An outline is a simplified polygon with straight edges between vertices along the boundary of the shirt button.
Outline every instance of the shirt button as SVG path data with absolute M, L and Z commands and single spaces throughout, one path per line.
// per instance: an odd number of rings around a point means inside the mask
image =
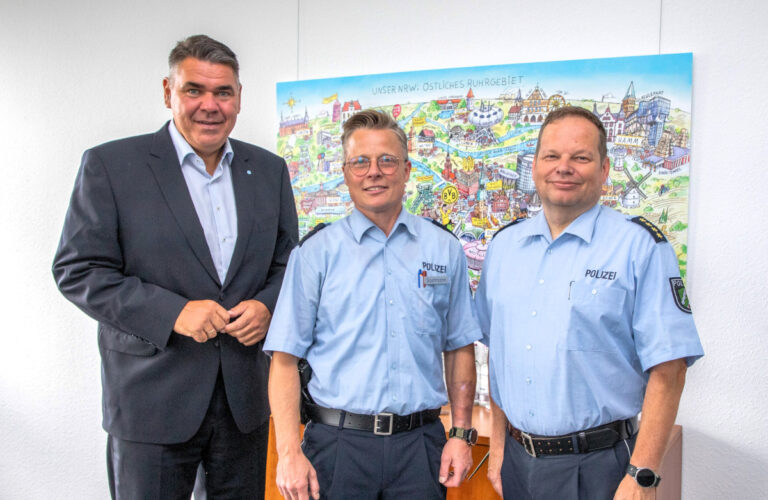
M 543 284 L 544 282 L 543 278 L 542 280 L 541 278 L 539 281 L 539 284 Z
M 528 350 L 530 351 L 532 349 L 532 345 L 531 344 L 527 344 L 525 347 L 527 351 Z
M 538 315 L 537 314 L 537 313 L 536 311 L 532 311 L 531 315 L 534 316 Z
M 394 363 L 392 363 L 391 368 L 392 370 L 396 370 L 397 369 L 397 365 Z
M 594 295 L 598 294 L 597 293 L 597 290 L 596 289 L 592 289 L 591 293 Z
M 220 344 L 218 340 L 216 340 L 213 342 L 215 347 L 219 347 Z
M 392 272 L 389 268 L 387 271 L 388 276 L 389 275 L 393 274 L 392 273 Z
M 531 378 L 529 377 L 528 377 L 525 379 L 526 383 L 530 385 L 532 382 Z
M 391 331 L 391 335 L 392 337 L 396 337 L 396 333 L 395 331 Z
M 533 417 L 534 416 L 534 412 L 533 411 L 529 411 L 529 416 Z
M 394 301 L 393 300 L 389 300 L 389 304 L 392 305 L 394 304 Z
M 396 401 L 397 400 L 397 396 L 393 396 L 392 399 Z

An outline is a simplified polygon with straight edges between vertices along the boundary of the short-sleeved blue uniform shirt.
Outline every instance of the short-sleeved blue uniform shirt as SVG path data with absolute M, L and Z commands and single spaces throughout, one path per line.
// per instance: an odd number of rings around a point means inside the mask
M 689 365 L 704 354 L 690 311 L 674 250 L 655 227 L 633 222 L 630 217 L 598 204 L 574 220 L 554 242 L 543 213 L 498 232 L 489 246 L 475 302 L 481 327 L 490 355 L 490 388 L 492 397 L 513 425 L 529 433 L 551 436 L 571 433 L 637 415 L 642 406 L 649 369 L 663 362 L 685 357 Z
M 443 375 L 442 352 L 458 349 L 480 339 L 481 335 L 472 305 L 464 253 L 459 241 L 451 234 L 427 220 L 402 211 L 388 237 L 356 208 L 352 214 L 318 231 L 292 252 L 264 348 L 265 352 L 279 351 L 306 358 L 314 372 L 308 389 L 316 403 L 325 407 L 366 414 L 389 412 L 403 415 L 440 406 L 448 402 Z

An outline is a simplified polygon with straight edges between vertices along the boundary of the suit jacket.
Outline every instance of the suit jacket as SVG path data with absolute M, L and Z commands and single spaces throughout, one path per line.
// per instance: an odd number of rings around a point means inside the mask
M 230 139 L 234 154 L 231 166 L 239 235 L 224 284 L 219 279 L 166 125 L 156 133 L 111 142 L 85 151 L 52 268 L 60 292 L 98 322 L 98 342 L 102 361 L 103 427 L 108 433 L 124 440 L 154 443 L 177 443 L 190 439 L 203 421 L 221 367 L 227 398 L 238 428 L 246 434 L 268 419 L 267 382 L 269 361 L 262 351 L 262 342 L 247 348 L 225 333 L 203 344 L 171 331 L 180 312 L 188 300 L 212 299 L 228 309 L 246 299 L 257 299 L 273 312 L 289 255 L 297 240 L 297 216 L 285 161 L 261 148 Z

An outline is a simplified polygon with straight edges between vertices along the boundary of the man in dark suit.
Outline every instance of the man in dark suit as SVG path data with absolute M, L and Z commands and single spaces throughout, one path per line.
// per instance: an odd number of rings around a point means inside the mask
M 98 340 L 102 361 L 103 425 L 108 434 L 108 472 L 112 498 L 190 498 L 199 462 L 204 465 L 208 494 L 213 498 L 263 498 L 269 411 L 267 399 L 268 358 L 260 350 L 276 302 L 289 253 L 297 241 L 297 218 L 285 161 L 263 149 L 229 138 L 239 112 L 241 91 L 235 54 L 221 43 L 199 34 L 178 43 L 169 56 L 170 75 L 163 82 L 165 102 L 174 118 L 156 133 L 110 142 L 85 152 L 52 268 L 61 293 L 98 322 Z

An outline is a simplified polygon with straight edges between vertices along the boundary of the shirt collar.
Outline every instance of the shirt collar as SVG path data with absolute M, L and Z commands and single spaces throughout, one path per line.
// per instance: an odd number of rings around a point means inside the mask
M 349 218 L 349 224 L 355 239 L 359 244 L 363 236 L 369 229 L 377 227 L 374 223 L 355 207 L 352 212 Z M 416 216 L 410 214 L 403 206 L 393 226 L 390 236 L 395 233 L 401 225 L 405 227 L 408 232 L 415 237 L 418 235 L 416 224 Z
M 170 120 L 168 129 L 180 164 L 181 166 L 190 155 L 197 156 L 197 154 L 177 129 L 173 120 Z M 234 153 L 233 152 L 229 139 L 227 138 L 224 147 L 224 151 L 220 162 L 226 165 L 230 164 Z
M 582 214 L 569 224 L 569 225 L 563 232 L 579 237 L 587 243 L 590 243 L 594 232 L 595 223 L 600 212 L 601 205 L 598 203 Z M 528 225 L 526 224 L 521 227 L 520 240 L 533 236 L 543 236 L 547 241 L 551 241 L 551 233 L 543 210 L 539 215 L 533 218 Z

